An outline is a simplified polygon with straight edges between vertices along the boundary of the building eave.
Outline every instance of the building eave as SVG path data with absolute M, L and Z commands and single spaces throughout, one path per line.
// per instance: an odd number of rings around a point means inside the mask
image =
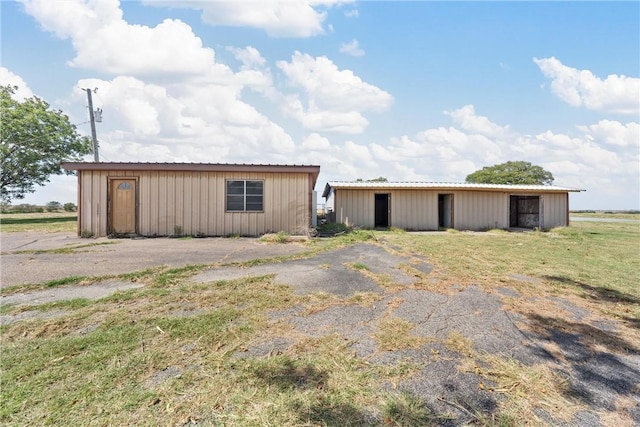
M 521 193 L 562 193 L 586 191 L 587 190 L 557 186 L 535 185 L 517 185 L 495 184 L 457 183 L 433 182 L 366 182 L 358 181 L 354 182 L 340 181 L 327 182 L 323 192 L 323 197 L 328 197 L 332 190 L 344 189 L 355 190 L 410 190 L 455 191 L 487 191 L 494 192 L 498 191 L 502 192 Z
M 251 172 L 274 173 L 306 173 L 311 175 L 314 187 L 320 171 L 320 166 L 316 165 L 296 165 L 268 164 L 196 163 L 156 163 L 134 162 L 62 162 L 61 167 L 66 170 L 89 171 L 103 171 L 108 170 L 131 171 L 180 171 L 185 172 L 189 171 L 200 172 Z

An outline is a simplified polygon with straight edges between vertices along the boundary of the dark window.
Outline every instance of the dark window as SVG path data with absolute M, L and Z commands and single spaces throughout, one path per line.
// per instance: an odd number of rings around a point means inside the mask
M 264 181 L 235 180 L 228 180 L 226 183 L 226 211 L 253 212 L 259 212 L 264 210 L 263 207 Z

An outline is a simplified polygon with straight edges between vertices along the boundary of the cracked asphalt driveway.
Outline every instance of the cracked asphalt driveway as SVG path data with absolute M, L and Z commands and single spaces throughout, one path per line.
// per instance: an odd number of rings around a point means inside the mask
M 1 261 L 1 282 L 3 287 L 31 283 L 39 283 L 71 276 L 98 276 L 128 273 L 159 266 L 179 267 L 191 264 L 208 264 L 248 260 L 274 256 L 287 255 L 304 252 L 307 248 L 298 244 L 277 245 L 260 243 L 256 239 L 240 238 L 211 238 L 199 239 L 195 238 L 179 239 L 162 238 L 152 239 L 110 239 L 106 238 L 90 239 L 82 239 L 70 233 L 2 233 L 0 240 L 2 254 Z M 55 253 L 56 250 L 68 250 L 68 254 Z
M 483 373 L 489 357 L 497 357 L 524 370 L 549 370 L 565 382 L 563 401 L 580 404 L 580 410 L 574 411 L 569 419 L 559 419 L 553 410 L 542 406 L 534 408 L 534 415 L 546 425 L 574 426 L 640 425 L 640 354 L 637 343 L 630 342 L 620 335 L 616 323 L 556 295 L 528 297 L 509 287 L 501 287 L 489 292 L 477 286 L 448 285 L 443 289 L 420 285 L 430 280 L 431 266 L 428 259 L 397 253 L 387 242 L 361 243 L 324 252 L 302 259 L 260 264 L 251 267 L 215 266 L 216 263 L 246 260 L 301 253 L 306 247 L 297 244 L 267 245 L 252 239 L 161 239 L 117 240 L 112 244 L 86 247 L 65 255 L 34 250 L 73 247 L 90 242 L 101 243 L 109 240 L 86 241 L 63 235 L 39 239 L 35 236 L 17 236 L 12 239 L 2 235 L 2 285 L 31 283 L 74 275 L 97 275 L 129 272 L 160 265 L 213 264 L 210 268 L 190 277 L 191 282 L 205 283 L 273 274 L 273 283 L 290 286 L 296 294 L 326 293 L 334 296 L 342 302 L 328 305 L 326 309 L 310 313 L 299 307 L 271 313 L 272 320 L 289 324 L 302 336 L 318 337 L 328 334 L 339 334 L 349 342 L 354 354 L 373 363 L 393 365 L 410 362 L 422 366 L 415 374 L 397 383 L 383 385 L 390 390 L 402 390 L 418 397 L 431 412 L 441 417 L 441 425 L 466 425 L 477 421 L 474 414 L 494 412 L 504 397 Z M 383 349 L 375 338 L 380 323 L 390 317 L 409 322 L 416 337 L 423 339 L 423 344 L 414 348 Z M 295 344 L 290 336 L 270 337 L 259 340 L 236 357 L 263 357 L 274 351 L 283 351 Z M 365 293 L 375 294 L 380 298 L 371 305 L 349 303 L 351 297 Z M 539 311 L 529 312 L 513 309 L 519 305 L 540 307 Z M 554 317 L 544 310 L 552 306 L 563 315 Z M 529 281 L 534 279 L 512 273 L 517 280 Z M 3 295 L 3 303 L 20 303 L 10 301 Z M 29 296 L 21 295 L 22 301 L 29 301 Z

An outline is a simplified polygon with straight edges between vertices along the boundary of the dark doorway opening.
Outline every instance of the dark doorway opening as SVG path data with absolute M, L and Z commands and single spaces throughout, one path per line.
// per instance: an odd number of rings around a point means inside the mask
M 453 194 L 438 194 L 438 228 L 454 228 L 453 219 Z
M 387 193 L 383 194 L 375 194 L 375 205 L 374 226 L 378 227 L 389 228 L 389 201 L 390 195 Z
M 510 198 L 510 227 L 519 228 L 527 228 L 532 229 L 540 226 L 540 196 L 518 196 L 512 195 Z

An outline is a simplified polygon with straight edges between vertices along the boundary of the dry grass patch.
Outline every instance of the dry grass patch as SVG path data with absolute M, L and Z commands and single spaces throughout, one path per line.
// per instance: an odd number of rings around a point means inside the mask
M 357 304 L 363 307 L 370 307 L 374 306 L 376 302 L 380 301 L 384 297 L 381 295 L 376 293 L 370 292 L 357 292 L 345 300 L 345 305 Z
M 601 420 L 604 426 L 629 427 L 638 427 L 632 417 L 632 411 L 636 409 L 637 405 L 637 401 L 628 396 L 617 398 L 615 411 L 606 413 L 601 415 Z M 636 394 L 640 393 L 640 385 L 638 385 L 635 390 Z
M 501 414 L 511 419 L 516 420 L 519 425 L 539 425 L 544 422 L 536 416 L 536 409 L 542 409 L 550 413 L 555 417 L 568 422 L 579 408 L 577 404 L 566 397 L 570 392 L 570 386 L 568 382 L 552 371 L 548 366 L 539 364 L 531 366 L 524 365 L 516 360 L 492 355 L 483 355 L 480 359 L 491 367 L 485 368 L 476 366 L 474 372 L 497 385 L 489 390 L 500 394 L 504 397 L 499 402 L 499 409 Z
M 407 349 L 416 349 L 433 340 L 428 338 L 420 336 L 414 334 L 415 325 L 408 321 L 392 315 L 387 314 L 378 322 L 377 329 L 373 336 L 378 343 L 379 348 L 383 351 L 393 351 Z
M 474 343 L 470 340 L 465 337 L 458 331 L 452 329 L 448 335 L 444 342 L 445 346 L 450 350 L 454 351 L 463 355 L 467 357 L 474 357 L 475 353 L 474 347 Z

